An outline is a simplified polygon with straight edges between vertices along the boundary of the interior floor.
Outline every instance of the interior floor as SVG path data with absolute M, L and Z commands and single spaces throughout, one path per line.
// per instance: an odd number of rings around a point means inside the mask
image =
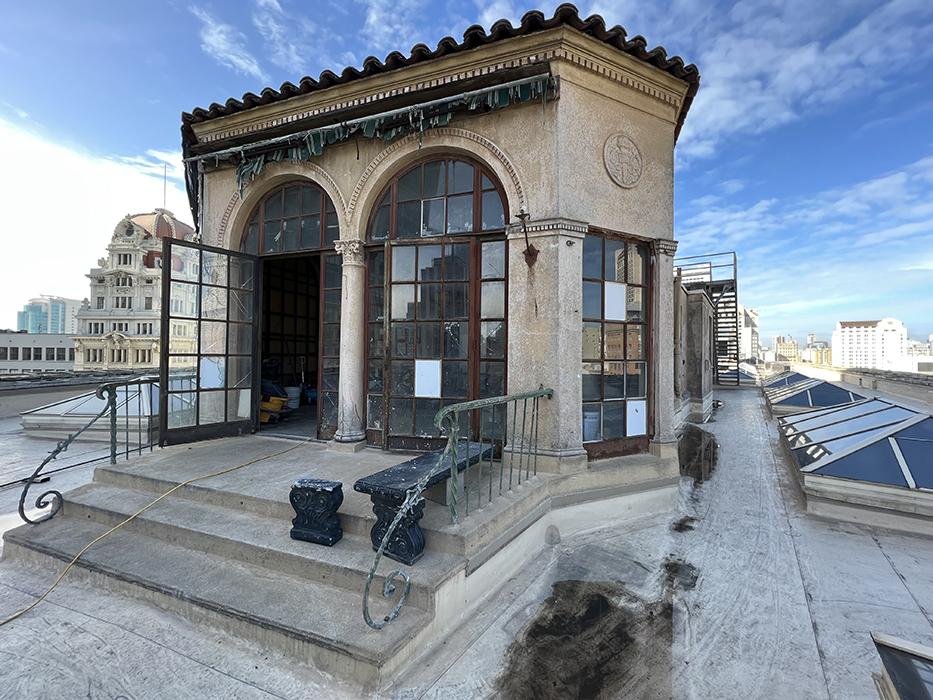
M 262 424 L 260 429 L 263 434 L 300 439 L 317 439 L 317 413 L 316 406 L 310 405 L 303 405 L 298 408 L 283 414 L 277 422 Z

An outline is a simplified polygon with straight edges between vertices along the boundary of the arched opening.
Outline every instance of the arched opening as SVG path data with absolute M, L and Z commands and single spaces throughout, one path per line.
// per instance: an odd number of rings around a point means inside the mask
M 272 255 L 291 252 L 332 248 L 339 235 L 338 217 L 333 202 L 321 187 L 311 181 L 295 181 L 278 187 L 266 194 L 253 210 L 240 241 L 239 251 L 256 255 Z
M 261 394 L 260 429 L 265 432 L 330 439 L 336 430 L 338 398 L 341 288 L 341 259 L 332 249 L 339 236 L 339 222 L 333 202 L 321 187 L 307 179 L 285 183 L 268 192 L 256 205 L 243 232 L 239 247 L 242 252 L 260 256 L 261 304 L 259 321 Z M 278 398 L 288 398 L 287 409 L 277 410 Z
M 429 449 L 438 444 L 439 434 L 432 420 L 443 405 L 507 393 L 507 246 L 505 237 L 508 209 L 501 185 L 486 165 L 459 155 L 430 157 L 406 168 L 387 183 L 367 222 L 367 438 L 370 443 L 395 448 Z M 480 425 L 462 426 L 463 434 L 478 432 Z M 489 415 L 485 435 L 489 436 L 494 417 Z

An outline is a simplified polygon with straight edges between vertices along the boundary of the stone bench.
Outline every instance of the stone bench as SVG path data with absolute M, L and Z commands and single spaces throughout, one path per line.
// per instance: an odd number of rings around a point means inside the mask
M 290 535 L 292 539 L 308 541 L 328 546 L 332 546 L 342 538 L 342 529 L 337 512 L 343 501 L 342 482 L 308 478 L 302 478 L 295 481 L 291 489 L 289 500 L 296 513 Z
M 404 501 L 408 490 L 416 486 L 425 475 L 431 473 L 425 491 L 449 479 L 451 462 L 449 456 L 438 466 L 438 459 L 444 450 L 438 450 L 420 456 L 358 480 L 354 485 L 355 491 L 371 495 L 376 522 L 371 529 L 371 540 L 374 551 L 378 549 L 388 529 Z M 423 515 L 425 502 L 423 498 L 415 503 L 399 523 L 384 551 L 385 555 L 410 566 L 423 555 L 425 543 L 424 533 L 419 523 Z M 492 445 L 469 442 L 463 440 L 457 451 L 457 468 L 458 474 L 481 459 L 489 459 L 493 449 Z

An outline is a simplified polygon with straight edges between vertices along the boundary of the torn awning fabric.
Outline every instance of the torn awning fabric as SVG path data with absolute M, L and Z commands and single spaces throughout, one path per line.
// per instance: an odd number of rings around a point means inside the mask
M 239 159 L 236 170 L 237 186 L 241 198 L 246 187 L 260 174 L 267 163 L 287 160 L 306 161 L 320 155 L 327 146 L 347 141 L 356 135 L 388 142 L 401 137 L 448 125 L 455 112 L 486 112 L 524 103 L 537 102 L 544 104 L 558 97 L 558 78 L 545 74 L 380 114 L 310 130 L 238 148 L 197 157 L 206 161 L 231 157 Z

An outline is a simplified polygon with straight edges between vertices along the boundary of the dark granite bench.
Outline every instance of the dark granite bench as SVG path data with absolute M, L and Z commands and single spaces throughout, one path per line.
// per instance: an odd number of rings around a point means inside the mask
M 450 458 L 445 458 L 442 465 L 438 466 L 438 459 L 443 450 L 428 453 L 360 479 L 354 485 L 354 490 L 370 495 L 377 520 L 371 530 L 372 549 L 377 550 L 406 497 L 407 491 L 416 485 L 427 473 L 431 473 L 426 489 L 444 482 L 450 475 Z M 424 533 L 419 523 L 424 511 L 424 498 L 414 505 L 400 522 L 384 551 L 386 556 L 410 566 L 422 556 L 425 544 Z M 492 445 L 463 441 L 459 444 L 457 469 L 460 473 L 469 466 L 490 457 Z

